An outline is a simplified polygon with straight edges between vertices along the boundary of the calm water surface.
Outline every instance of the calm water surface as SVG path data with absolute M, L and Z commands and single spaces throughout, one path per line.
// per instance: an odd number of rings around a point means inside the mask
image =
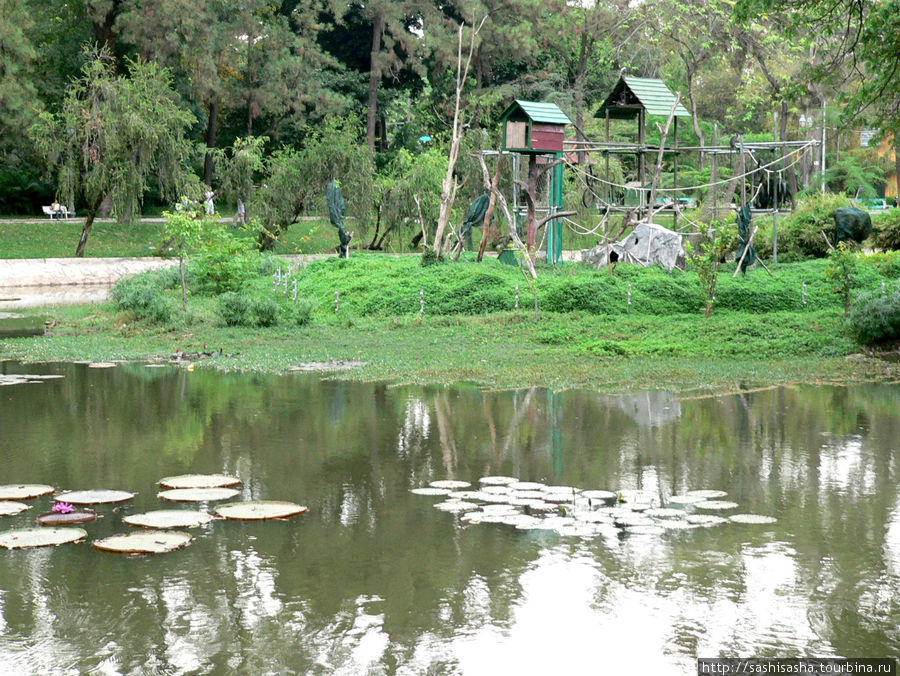
M 489 394 L 473 388 L 415 387 L 321 381 L 311 376 L 263 377 L 127 365 L 104 370 L 77 364 L 23 365 L 5 361 L 0 373 L 56 373 L 64 378 L 0 388 L 0 483 L 49 483 L 61 489 L 114 488 L 140 492 L 131 505 L 97 508 L 105 517 L 85 526 L 91 539 L 123 531 L 122 514 L 174 506 L 156 499 L 156 480 L 191 471 L 237 473 L 244 480 L 242 499 L 289 499 L 310 506 L 309 514 L 284 522 L 249 523 L 218 521 L 198 531 L 189 548 L 151 558 L 101 554 L 86 543 L 24 551 L 0 551 L 0 674 L 191 674 L 195 673 L 442 674 L 660 673 L 696 674 L 696 656 L 895 656 L 900 654 L 900 386 L 782 388 L 733 396 L 680 400 L 661 392 L 609 398 L 590 392 L 551 393 L 539 389 Z M 577 538 L 492 524 L 466 525 L 408 490 L 442 478 L 474 479 L 495 474 L 583 488 L 649 490 L 662 498 L 690 489 L 721 488 L 746 511 L 778 517 L 774 526 L 732 525 L 659 535 Z M 0 518 L 0 530 L 29 526 L 52 502 L 41 497 L 22 515 Z

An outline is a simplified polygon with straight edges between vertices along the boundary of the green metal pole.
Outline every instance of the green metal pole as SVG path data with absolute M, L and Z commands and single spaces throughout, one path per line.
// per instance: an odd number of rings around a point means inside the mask
M 562 258 L 562 235 L 563 225 L 561 219 L 556 219 L 548 223 L 547 250 L 547 257 L 548 263 L 553 264 L 559 263 Z M 550 205 L 551 213 L 563 210 L 563 165 L 559 164 L 552 169 L 550 196 Z M 556 153 L 556 159 L 562 159 L 564 153 Z

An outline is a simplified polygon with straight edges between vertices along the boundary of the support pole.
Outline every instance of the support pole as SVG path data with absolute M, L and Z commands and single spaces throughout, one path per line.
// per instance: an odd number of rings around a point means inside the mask
M 646 183 L 645 154 L 645 110 L 641 108 L 638 118 L 638 171 L 639 189 L 638 194 L 639 198 L 638 203 L 638 207 L 639 221 L 644 215 L 646 196 L 644 191 L 644 187 Z
M 678 127 L 677 116 L 673 120 L 674 139 L 673 146 L 674 150 L 673 167 L 673 179 L 674 183 L 673 202 L 674 209 L 673 218 L 673 230 L 677 231 L 680 203 L 678 191 L 678 161 L 679 157 L 678 152 Z

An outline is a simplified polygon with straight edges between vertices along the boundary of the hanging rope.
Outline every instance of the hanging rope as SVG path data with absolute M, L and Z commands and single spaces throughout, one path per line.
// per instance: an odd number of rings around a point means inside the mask
M 804 153 L 818 142 L 810 141 L 789 153 L 766 164 L 755 167 L 753 169 L 726 179 L 698 185 L 673 188 L 658 188 L 656 192 L 678 192 L 705 189 L 724 184 L 750 176 L 761 169 L 780 174 L 796 164 L 801 160 L 800 153 Z M 649 188 L 624 184 L 620 184 L 591 175 L 584 169 L 566 159 L 566 166 L 575 173 L 590 176 L 592 181 L 612 187 L 626 190 L 630 189 L 638 191 L 649 192 Z M 780 163 L 795 155 L 797 156 L 789 165 L 772 170 L 767 168 Z M 589 190 L 600 200 L 599 195 L 588 186 Z

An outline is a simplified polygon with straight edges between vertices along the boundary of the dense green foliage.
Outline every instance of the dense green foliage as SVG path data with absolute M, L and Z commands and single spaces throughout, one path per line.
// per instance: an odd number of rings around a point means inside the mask
M 112 299 L 118 309 L 132 314 L 139 319 L 145 319 L 158 324 L 167 324 L 175 315 L 178 305 L 173 296 L 165 293 L 166 289 L 171 287 L 172 275 L 165 272 L 150 272 L 123 280 L 116 285 L 112 292 Z
M 849 317 L 850 324 L 858 340 L 862 343 L 868 345 L 877 345 L 887 343 L 895 343 L 900 341 L 900 287 L 895 286 L 892 292 L 870 291 L 860 294 L 855 301 Z
M 36 214 L 55 197 L 90 219 L 107 197 L 123 224 L 139 211 L 171 209 L 175 184 L 200 178 L 216 192 L 217 209 L 231 212 L 239 198 L 257 227 L 258 244 L 274 250 L 284 246 L 299 219 L 322 216 L 325 186 L 334 178 L 342 183 L 353 247 L 406 252 L 429 244 L 441 203 L 455 199 L 451 224 L 457 225 L 468 204 L 485 191 L 479 165 L 469 154 L 500 147 L 500 114 L 514 99 L 556 102 L 573 122 L 566 135 L 589 140 L 636 141 L 634 123 L 614 120 L 609 128 L 593 113 L 621 74 L 663 78 L 693 115 L 676 133 L 679 145 L 690 146 L 738 137 L 748 141 L 815 140 L 827 126 L 826 181 L 832 191 L 882 196 L 896 166 L 874 148 L 897 129 L 896 65 L 897 0 L 809 1 L 798 7 L 780 0 L 725 0 L 571 3 L 564 0 L 351 2 L 309 0 L 194 3 L 183 0 L 2 0 L 4 21 L 0 41 L 0 211 Z M 609 159 L 611 180 L 620 185 L 638 178 L 635 157 L 577 153 L 581 168 L 566 171 L 566 208 L 578 207 L 578 230 L 591 231 L 597 223 L 596 195 L 616 193 L 598 181 Z M 777 174 L 755 173 L 748 186 L 751 194 L 762 178 L 787 181 L 792 193 L 818 186 L 821 178 L 814 149 L 772 165 Z M 684 196 L 705 200 L 713 169 L 710 156 L 684 152 L 678 160 L 679 184 L 693 186 Z M 457 38 L 460 25 L 473 51 L 457 108 Z M 817 254 L 805 226 L 795 247 L 788 231 L 780 241 L 789 260 Z M 453 128 L 463 130 L 454 186 L 443 189 Z M 740 173 L 741 160 L 721 157 L 716 170 L 719 180 Z M 863 126 L 882 130 L 868 149 L 860 149 L 857 131 Z M 674 184 L 674 157 L 662 162 L 659 187 Z M 507 197 L 513 192 L 509 161 L 499 183 Z M 646 124 L 648 144 L 659 141 L 658 119 Z M 749 165 L 773 159 L 765 152 L 744 159 Z M 722 213 L 690 216 L 705 223 L 724 218 Z
M 873 246 L 883 252 L 892 251 L 900 251 L 900 209 L 894 208 L 880 214 L 876 214 L 873 218 L 873 232 L 871 238 Z

